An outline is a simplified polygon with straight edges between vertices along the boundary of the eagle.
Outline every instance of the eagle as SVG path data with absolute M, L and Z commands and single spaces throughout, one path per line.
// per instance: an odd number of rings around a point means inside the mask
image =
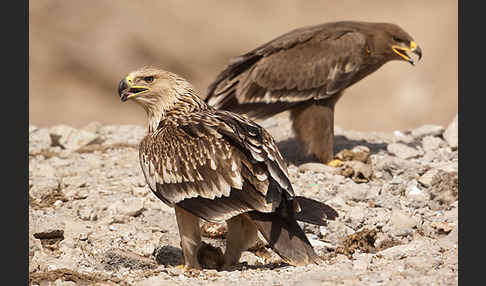
M 395 60 L 405 61 L 413 65 L 422 57 L 421 49 L 409 34 L 396 24 L 352 21 L 340 21 L 299 28 L 282 35 L 242 55 L 235 57 L 208 87 L 205 102 L 216 108 L 246 114 L 253 119 L 264 119 L 289 109 L 294 133 L 307 152 L 314 155 L 323 163 L 327 163 L 333 159 L 334 149 L 334 109 L 344 90 L 377 70 L 387 62 Z M 418 56 L 416 60 L 414 54 Z
M 270 246 L 284 261 L 291 265 L 320 264 L 320 259 L 296 220 L 324 226 L 327 219 L 334 219 L 339 215 L 333 208 L 323 203 L 300 196 L 296 196 L 289 178 L 287 167 L 271 135 L 259 125 L 243 116 L 227 111 L 218 110 L 205 103 L 191 84 L 179 75 L 151 67 L 144 67 L 130 73 L 119 83 L 118 94 L 123 102 L 130 100 L 142 106 L 148 116 L 148 133 L 141 141 L 139 147 L 139 161 L 146 181 L 152 192 L 164 203 L 174 208 L 180 237 L 185 269 L 202 268 L 198 259 L 201 242 L 200 220 L 219 223 L 226 222 L 228 227 L 225 252 L 223 256 L 224 266 L 230 266 L 238 263 L 241 253 L 254 245 L 260 232 Z

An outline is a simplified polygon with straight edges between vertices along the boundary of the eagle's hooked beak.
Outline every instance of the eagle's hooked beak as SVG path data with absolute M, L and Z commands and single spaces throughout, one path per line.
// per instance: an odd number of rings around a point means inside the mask
M 118 93 L 122 101 L 124 102 L 139 95 L 147 92 L 150 90 L 148 87 L 142 86 L 137 86 L 133 85 L 134 81 L 132 76 L 128 76 L 127 77 L 120 81 L 118 88 Z
M 420 47 L 413 41 L 410 42 L 410 47 L 401 46 L 395 45 L 392 46 L 393 51 L 403 58 L 404 59 L 413 65 L 421 59 L 422 55 L 422 51 Z M 417 54 L 418 58 L 416 61 L 411 57 L 414 56 L 411 53 Z

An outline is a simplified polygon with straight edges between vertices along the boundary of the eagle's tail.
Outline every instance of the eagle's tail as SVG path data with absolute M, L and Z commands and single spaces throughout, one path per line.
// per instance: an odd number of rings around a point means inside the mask
M 286 262 L 292 265 L 297 266 L 307 265 L 311 263 L 320 264 L 320 258 L 315 252 L 307 237 L 294 218 L 283 218 L 277 213 L 264 213 L 256 211 L 251 211 L 248 214 L 269 244 L 270 247 Z
M 331 207 L 325 204 L 315 200 L 301 196 L 297 196 L 293 198 L 299 203 L 301 211 L 295 214 L 295 218 L 296 220 L 316 225 L 323 226 L 327 225 L 326 220 L 334 220 L 338 215 L 337 211 Z

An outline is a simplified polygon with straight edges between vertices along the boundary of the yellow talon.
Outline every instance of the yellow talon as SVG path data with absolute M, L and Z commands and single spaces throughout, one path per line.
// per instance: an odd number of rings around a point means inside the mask
M 342 161 L 338 159 L 333 159 L 335 160 L 331 160 L 328 164 L 330 166 L 336 168 L 336 167 L 340 167 L 344 164 L 343 161 Z
M 185 269 L 185 265 L 183 264 L 179 264 L 181 265 L 177 265 L 176 268 L 181 269 Z

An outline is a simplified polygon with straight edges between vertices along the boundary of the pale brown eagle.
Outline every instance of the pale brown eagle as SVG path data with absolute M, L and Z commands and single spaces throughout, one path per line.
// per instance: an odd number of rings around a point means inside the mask
M 385 23 L 343 21 L 328 23 L 296 29 L 280 36 L 264 44 L 249 52 L 234 58 L 209 87 L 205 101 L 216 108 L 241 113 L 247 113 L 251 118 L 262 119 L 289 109 L 294 133 L 308 152 L 315 155 L 321 162 L 326 163 L 333 159 L 334 125 L 334 109 L 336 103 L 342 95 L 344 90 L 378 69 L 387 62 L 394 60 L 402 60 L 415 65 L 415 60 L 411 53 L 417 54 L 419 61 L 423 52 L 409 34 L 395 24 Z
M 205 103 L 197 94 L 191 84 L 176 74 L 152 68 L 143 68 L 131 73 L 120 82 L 118 92 L 122 101 L 133 100 L 144 108 L 148 116 L 148 133 L 140 143 L 139 157 L 144 176 L 153 193 L 166 204 L 174 206 L 186 268 L 201 268 L 197 258 L 201 240 L 199 218 L 212 222 L 227 222 L 228 228 L 224 264 L 228 266 L 237 263 L 242 253 L 254 244 L 259 230 L 271 247 L 285 261 L 293 265 L 304 265 L 310 263 L 318 263 L 319 259 L 296 220 L 322 225 L 329 219 L 334 219 L 338 213 L 329 206 L 307 198 L 295 196 L 288 174 L 286 165 L 273 139 L 265 129 L 242 116 L 226 111 L 217 110 Z

